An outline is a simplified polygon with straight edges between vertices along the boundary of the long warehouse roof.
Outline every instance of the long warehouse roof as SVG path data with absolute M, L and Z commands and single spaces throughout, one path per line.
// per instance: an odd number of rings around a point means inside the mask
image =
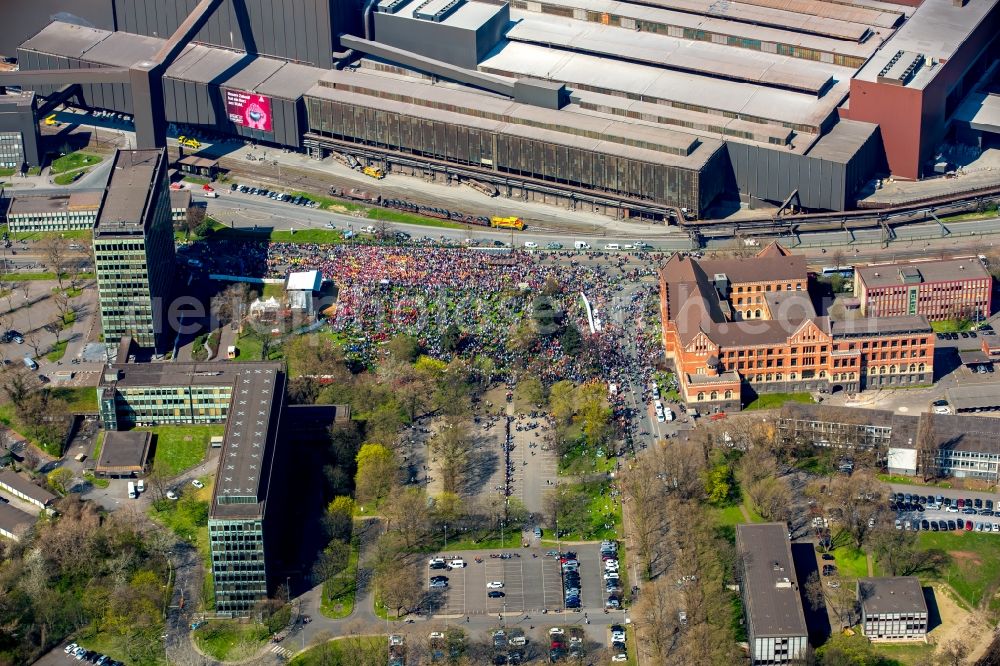
M 849 80 L 855 71 L 851 68 L 775 54 L 735 48 L 717 43 L 689 40 L 656 33 L 636 32 L 614 27 L 551 16 L 542 15 L 516 24 L 506 35 L 511 40 L 548 45 L 645 62 L 672 69 L 790 89 L 817 94 L 834 81 Z
M 619 91 L 651 101 L 669 101 L 673 103 L 737 114 L 787 124 L 819 127 L 835 110 L 847 93 L 847 87 L 843 86 L 829 92 L 818 102 L 814 95 L 713 78 L 542 47 L 530 44 L 510 42 L 479 65 L 484 71 L 510 76 L 524 76 L 561 81 L 568 85 L 590 89 L 598 92 Z
M 576 10 L 627 17 L 664 25 L 703 31 L 747 39 L 801 47 L 819 51 L 859 57 L 868 57 L 877 49 L 883 39 L 891 33 L 892 29 L 879 29 L 876 36 L 869 38 L 863 43 L 819 35 L 809 34 L 781 28 L 727 20 L 724 16 L 706 16 L 612 0 L 546 0 L 543 6 L 571 13 Z M 514 20 L 540 13 L 527 10 L 510 11 Z M 545 13 L 559 13 L 550 11 Z

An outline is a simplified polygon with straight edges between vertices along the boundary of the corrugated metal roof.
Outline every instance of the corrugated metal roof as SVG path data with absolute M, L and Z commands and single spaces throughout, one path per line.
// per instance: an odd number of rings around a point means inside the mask
M 649 4 L 705 16 L 711 16 L 741 22 L 793 30 L 842 39 L 859 41 L 870 32 L 870 27 L 865 24 L 841 19 L 801 13 L 780 8 L 730 1 L 720 3 L 715 0 L 644 0 Z
M 481 63 L 480 68 L 490 73 L 531 76 L 562 81 L 571 87 L 591 86 L 599 92 L 618 91 L 659 100 L 733 113 L 785 123 L 818 127 L 833 113 L 848 91 L 847 84 L 839 84 L 819 99 L 812 95 L 751 84 L 717 79 L 690 73 L 673 71 L 595 56 L 551 49 L 530 44 L 510 42 Z
M 820 138 L 808 152 L 808 156 L 839 163 L 847 163 L 856 155 L 858 150 L 878 129 L 878 125 L 874 124 L 848 120 L 840 120 L 830 132 Z
M 666 25 L 705 31 L 742 38 L 785 44 L 834 53 L 866 57 L 876 50 L 884 37 L 891 31 L 882 29 L 883 36 L 871 38 L 862 44 L 852 41 L 798 32 L 792 30 L 727 20 L 723 17 L 707 16 L 610 0 L 546 0 L 545 5 L 563 8 L 570 12 L 577 9 L 638 19 Z M 512 11 L 512 18 L 522 18 L 532 15 L 532 12 Z
M 52 22 L 45 27 L 35 35 L 21 44 L 20 48 L 41 53 L 75 58 L 79 58 L 91 48 L 110 35 L 109 31 L 60 22 Z
M 616 57 L 646 62 L 679 70 L 705 74 L 710 76 L 794 89 L 816 94 L 828 85 L 832 79 L 845 80 L 851 77 L 854 70 L 836 65 L 810 61 L 707 42 L 688 40 L 656 33 L 626 31 L 615 27 L 542 15 L 517 23 L 507 34 L 508 39 L 607 54 Z
M 286 63 L 273 74 L 259 83 L 256 90 L 263 94 L 288 99 L 297 99 L 306 93 L 323 75 L 327 71 L 318 68 L 292 63 Z
M 195 45 L 174 62 L 167 70 L 166 76 L 182 80 L 206 84 L 223 80 L 229 76 L 229 70 L 237 65 L 246 55 L 199 45 Z
M 820 0 L 740 0 L 745 4 L 783 9 L 798 13 L 825 17 L 880 27 L 892 28 L 902 17 L 903 13 L 898 11 L 853 5 L 837 2 L 824 2 Z
M 284 63 L 278 60 L 249 56 L 236 64 L 234 73 L 225 81 L 225 87 L 248 91 L 259 92 L 258 86 L 281 69 Z
M 88 62 L 105 65 L 123 67 L 131 66 L 138 62 L 152 58 L 158 51 L 164 41 L 157 38 L 122 32 L 112 32 L 103 40 L 87 51 L 85 58 Z

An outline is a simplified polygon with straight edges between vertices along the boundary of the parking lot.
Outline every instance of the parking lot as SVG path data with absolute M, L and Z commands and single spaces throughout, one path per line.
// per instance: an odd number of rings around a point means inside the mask
M 460 569 L 433 570 L 425 565 L 425 584 L 429 586 L 431 576 L 442 575 L 448 577 L 448 588 L 441 588 L 440 604 L 433 614 L 440 616 L 455 616 L 483 614 L 496 615 L 500 614 L 515 615 L 542 611 L 553 612 L 563 610 L 563 597 L 561 573 L 558 559 L 544 554 L 549 551 L 543 547 L 515 550 L 495 551 L 494 556 L 503 553 L 512 555 L 509 559 L 492 558 L 487 551 L 469 551 L 449 552 L 444 559 L 462 558 L 467 565 Z M 589 544 L 584 546 L 563 548 L 575 552 L 580 563 L 581 589 L 581 612 L 602 613 L 606 596 L 599 545 Z M 504 597 L 488 598 L 487 582 L 502 581 Z M 483 562 L 476 562 L 478 556 Z
M 907 530 L 956 531 L 962 530 L 995 533 L 1000 535 L 1000 506 L 995 505 L 992 498 L 984 498 L 978 493 L 953 492 L 953 497 L 962 498 L 951 500 L 952 507 L 944 506 L 940 508 L 931 507 L 933 497 L 926 498 L 928 503 L 911 502 L 903 505 L 896 510 L 895 528 Z M 955 506 L 958 502 L 962 502 L 962 506 Z M 921 497 L 914 496 L 915 501 Z

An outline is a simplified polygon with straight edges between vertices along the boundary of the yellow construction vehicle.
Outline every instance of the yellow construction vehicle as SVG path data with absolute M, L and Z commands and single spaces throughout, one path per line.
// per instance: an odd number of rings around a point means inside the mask
M 524 229 L 524 224 L 521 218 L 515 216 L 507 217 L 494 217 L 496 216 L 490 218 L 491 227 L 500 228 L 522 230 Z
M 48 126 L 60 126 L 60 123 L 56 119 L 56 114 L 51 114 L 44 119 L 44 124 Z
M 385 174 L 380 168 L 371 166 L 366 166 L 361 170 L 364 174 L 376 179 L 381 179 L 385 177 Z
M 178 143 L 182 146 L 197 149 L 201 147 L 201 145 L 199 141 L 193 138 L 189 138 L 181 135 L 178 139 Z

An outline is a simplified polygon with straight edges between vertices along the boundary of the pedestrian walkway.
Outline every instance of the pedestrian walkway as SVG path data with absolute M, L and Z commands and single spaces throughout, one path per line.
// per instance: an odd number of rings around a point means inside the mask
M 271 647 L 270 652 L 274 653 L 280 657 L 287 659 L 293 654 L 291 651 L 279 645 L 276 644 Z

